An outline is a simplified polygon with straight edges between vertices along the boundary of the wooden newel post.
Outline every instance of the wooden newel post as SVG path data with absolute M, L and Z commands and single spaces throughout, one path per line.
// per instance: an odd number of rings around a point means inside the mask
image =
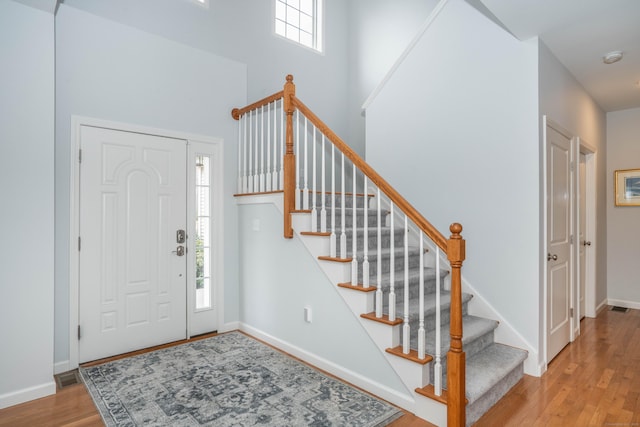
M 451 235 L 447 244 L 447 256 L 451 266 L 451 295 L 450 318 L 450 347 L 447 357 L 447 391 L 448 395 L 447 422 L 447 427 L 462 427 L 466 424 L 465 357 L 462 344 L 463 328 L 462 324 L 461 269 L 465 256 L 465 240 L 461 237 L 462 225 L 455 223 L 450 226 Z
M 286 113 L 286 149 L 284 159 L 284 238 L 293 238 L 293 233 L 291 213 L 295 208 L 295 175 L 296 161 L 294 153 L 293 128 L 293 114 L 295 109 L 292 98 L 295 96 L 295 85 L 293 82 L 293 75 L 286 75 L 286 82 L 284 86 L 284 110 Z

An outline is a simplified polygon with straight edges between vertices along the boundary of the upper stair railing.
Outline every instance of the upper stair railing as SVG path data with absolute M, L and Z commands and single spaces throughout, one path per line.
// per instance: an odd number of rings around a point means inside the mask
M 284 238 L 293 238 L 291 214 L 297 211 L 309 211 L 312 217 L 312 231 L 330 236 L 330 259 L 351 263 L 351 287 L 370 288 L 372 278 L 375 282 L 375 317 L 391 324 L 402 324 L 402 354 L 422 360 L 426 359 L 425 298 L 425 252 L 432 249 L 435 274 L 435 306 L 434 379 L 434 395 L 442 395 L 442 381 L 440 297 L 441 262 L 449 263 L 451 281 L 449 323 L 450 346 L 447 355 L 447 417 L 449 426 L 465 426 L 465 355 L 462 344 L 462 312 L 461 269 L 465 256 L 465 241 L 461 238 L 462 225 L 455 223 L 450 226 L 451 235 L 448 240 L 384 179 L 296 97 L 293 77 L 288 74 L 283 90 L 243 108 L 233 110 L 232 115 L 239 125 L 237 193 L 242 194 L 284 192 Z M 412 334 L 410 323 L 411 305 L 409 266 L 417 261 L 419 270 L 417 302 L 418 330 Z M 396 301 L 402 301 L 402 319 L 396 315 Z M 376 256 L 375 272 L 370 270 L 370 256 Z M 369 198 L 374 199 L 375 209 L 369 207 Z M 389 284 L 386 296 L 382 282 Z M 349 236 L 346 224 L 350 222 L 352 226 Z M 403 289 L 396 289 L 396 282 L 400 282 Z M 383 237 L 383 227 L 386 223 L 388 229 Z M 383 240 L 388 241 L 388 247 L 382 247 Z M 389 266 L 383 274 L 383 264 Z

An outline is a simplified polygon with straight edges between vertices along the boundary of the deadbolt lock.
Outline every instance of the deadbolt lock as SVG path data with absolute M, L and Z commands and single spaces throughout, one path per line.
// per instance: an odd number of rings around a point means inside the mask
M 185 230 L 177 230 L 176 233 L 176 242 L 180 244 L 185 243 L 186 237 L 186 235 Z

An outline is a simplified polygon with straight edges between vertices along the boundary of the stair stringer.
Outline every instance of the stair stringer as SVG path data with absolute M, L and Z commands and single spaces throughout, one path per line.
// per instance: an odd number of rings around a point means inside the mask
M 386 348 L 390 348 L 400 345 L 401 325 L 390 326 L 385 324 L 361 318 L 361 314 L 373 311 L 374 307 L 374 293 L 357 291 L 350 289 L 337 287 L 338 291 L 366 331 L 404 384 L 411 392 L 414 400 L 412 405 L 401 407 L 438 426 L 446 426 L 447 408 L 445 404 L 436 401 L 425 397 L 415 392 L 415 388 L 421 388 L 429 384 L 429 364 L 422 365 L 399 357 L 386 352 Z M 329 251 L 330 237 L 324 236 L 313 236 L 301 234 L 302 231 L 311 230 L 311 215 L 305 212 L 292 213 L 292 221 L 295 237 L 299 238 L 310 253 L 317 261 L 322 270 L 333 284 L 349 282 L 351 278 L 351 263 L 321 260 L 317 258 L 326 255 Z

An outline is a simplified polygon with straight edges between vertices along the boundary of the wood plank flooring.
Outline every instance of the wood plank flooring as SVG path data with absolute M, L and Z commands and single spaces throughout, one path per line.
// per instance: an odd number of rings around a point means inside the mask
M 550 363 L 547 371 L 542 378 L 526 376 L 495 406 L 476 423 L 476 427 L 493 426 L 640 426 L 640 311 L 634 310 L 624 313 L 605 310 L 595 319 L 585 319 L 581 322 L 582 334 L 575 342 L 568 346 Z M 72 427 L 103 426 L 101 419 L 84 385 L 67 386 L 55 395 L 0 410 L 0 426 L 63 426 Z M 406 414 L 393 423 L 391 427 L 423 427 L 432 425 L 410 414 Z
M 548 366 L 547 372 L 540 378 L 526 376 L 474 425 L 478 427 L 509 426 L 618 426 L 623 427 L 640 426 L 640 310 L 630 310 L 626 313 L 611 311 L 607 308 L 598 315 L 597 319 L 584 318 L 581 322 L 581 334 L 576 341 L 564 348 L 561 352 Z

